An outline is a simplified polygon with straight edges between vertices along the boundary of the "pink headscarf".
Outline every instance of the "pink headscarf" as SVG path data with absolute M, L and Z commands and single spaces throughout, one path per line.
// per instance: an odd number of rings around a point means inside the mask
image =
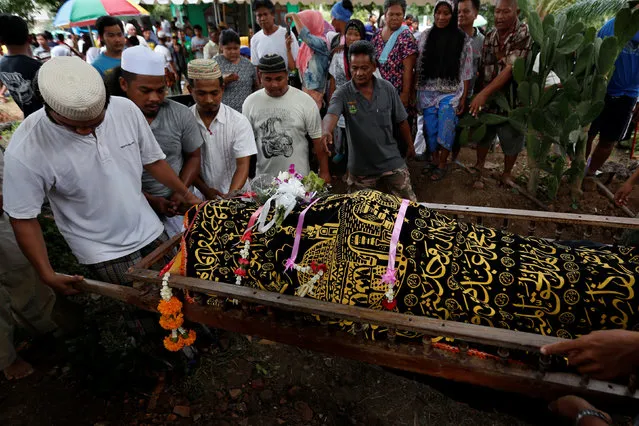
M 297 14 L 302 23 L 306 26 L 312 35 L 316 36 L 321 38 L 328 44 L 325 34 L 325 22 L 320 11 L 306 10 Z M 305 43 L 303 43 L 299 50 L 297 60 L 297 64 L 300 72 L 300 76 L 303 76 L 308 66 L 310 60 L 314 53 L 310 47 Z

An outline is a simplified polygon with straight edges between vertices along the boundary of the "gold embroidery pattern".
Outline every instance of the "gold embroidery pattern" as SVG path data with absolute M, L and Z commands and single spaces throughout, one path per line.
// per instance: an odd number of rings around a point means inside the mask
M 574 248 L 537 238 L 524 237 L 485 227 L 461 223 L 413 203 L 408 208 L 397 251 L 397 312 L 570 338 L 599 329 L 625 328 L 639 330 L 638 302 L 634 300 L 634 290 L 639 268 L 639 252 L 631 248 Z M 297 263 L 304 267 L 312 262 L 325 263 L 329 269 L 317 284 L 313 297 L 319 300 L 380 309 L 386 287 L 380 283 L 388 261 L 388 251 L 394 223 L 401 199 L 375 191 L 362 191 L 354 194 L 330 196 L 316 203 L 307 213 Z M 235 282 L 233 273 L 239 258 L 239 240 L 256 205 L 235 200 L 208 203 L 200 209 L 182 252 L 186 254 L 186 274 L 205 280 Z M 280 229 L 261 234 L 254 231 L 250 254 L 251 265 L 243 284 L 263 290 L 291 294 L 312 276 L 294 271 L 284 272 L 284 265 L 291 252 L 299 207 L 285 221 Z M 371 326 L 368 330 L 372 338 L 383 330 Z

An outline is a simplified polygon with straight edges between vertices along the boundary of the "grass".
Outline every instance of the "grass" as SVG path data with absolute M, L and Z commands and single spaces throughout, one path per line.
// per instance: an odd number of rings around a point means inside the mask
M 6 150 L 6 149 L 13 134 L 17 129 L 20 124 L 20 122 L 14 122 L 9 128 L 0 132 L 0 146 L 3 151 Z

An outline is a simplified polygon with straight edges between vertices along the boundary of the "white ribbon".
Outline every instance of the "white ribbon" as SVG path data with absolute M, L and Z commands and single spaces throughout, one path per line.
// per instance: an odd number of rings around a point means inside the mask
M 297 204 L 299 198 L 305 195 L 304 186 L 298 181 L 294 182 L 281 183 L 276 193 L 264 203 L 264 207 L 257 221 L 258 231 L 262 233 L 266 232 L 275 225 L 278 216 L 278 212 L 282 208 L 284 209 L 283 218 L 284 219 L 291 213 Z M 274 209 L 273 216 L 270 222 L 266 223 L 267 218 L 273 204 L 274 204 Z

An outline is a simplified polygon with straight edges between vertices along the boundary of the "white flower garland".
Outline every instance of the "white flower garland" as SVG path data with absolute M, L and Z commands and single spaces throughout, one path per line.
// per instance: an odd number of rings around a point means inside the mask
M 315 284 L 321 279 L 324 274 L 324 270 L 320 269 L 312 276 L 312 278 L 304 284 L 300 285 L 296 291 L 296 295 L 300 297 L 305 297 L 307 294 L 313 296 L 314 294 Z M 303 267 L 295 264 L 294 269 L 300 273 L 310 273 L 313 269 L 309 266 Z
M 160 293 L 162 299 L 166 301 L 169 301 L 173 295 L 172 290 L 169 286 L 168 284 L 170 276 L 170 272 L 166 272 L 163 277 L 162 280 L 162 287 Z
M 236 285 L 241 285 L 243 276 L 237 273 L 241 269 L 246 273 L 250 262 L 248 260 L 250 248 L 250 239 L 246 239 L 244 244 L 244 248 L 240 252 L 241 259 L 240 261 L 240 265 L 236 271 Z

